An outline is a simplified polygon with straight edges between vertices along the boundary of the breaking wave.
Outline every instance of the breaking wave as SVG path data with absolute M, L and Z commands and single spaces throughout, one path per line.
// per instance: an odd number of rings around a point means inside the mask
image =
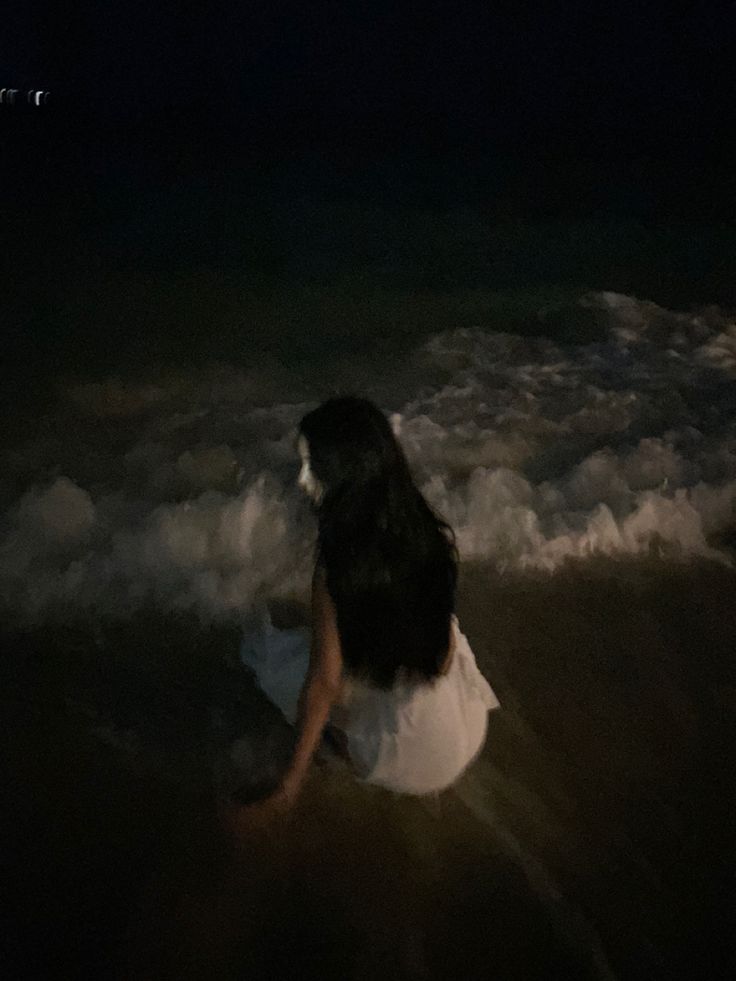
M 657 554 L 674 562 L 699 557 L 731 565 L 736 487 L 736 324 L 714 306 L 693 313 L 673 312 L 628 296 L 607 292 L 586 294 L 566 314 L 596 325 L 598 340 L 576 344 L 467 327 L 434 335 L 403 358 L 321 365 L 311 372 L 272 363 L 253 367 L 218 364 L 138 378 L 60 384 L 57 405 L 40 421 L 33 439 L 6 450 L 1 491 L 0 586 L 6 607 L 30 622 L 85 613 L 126 618 L 148 603 L 169 610 L 194 609 L 204 622 L 239 620 L 258 594 L 287 594 L 308 586 L 314 523 L 296 488 L 295 428 L 303 413 L 335 390 L 355 390 L 374 399 L 389 415 L 425 495 L 456 529 L 461 559 L 490 559 L 501 570 L 556 570 L 564 561 L 597 555 Z

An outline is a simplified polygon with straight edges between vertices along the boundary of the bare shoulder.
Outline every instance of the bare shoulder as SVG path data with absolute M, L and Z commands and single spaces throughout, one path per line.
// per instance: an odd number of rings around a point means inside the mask
M 317 563 L 315 567 L 312 582 L 312 670 L 318 672 L 329 685 L 339 687 L 343 667 L 341 647 L 334 603 L 328 589 L 325 567 Z
M 312 584 L 313 586 L 318 583 L 326 585 L 327 577 L 326 567 L 322 561 L 318 559 L 315 564 L 312 577 Z
M 328 587 L 326 569 L 321 565 L 315 565 L 312 582 L 312 609 L 313 629 L 324 635 L 324 639 L 330 643 L 335 643 L 339 645 L 336 612 L 334 603 Z
M 439 674 L 444 675 L 448 673 L 452 665 L 455 652 L 456 640 L 454 631 L 451 627 L 450 632 L 450 641 L 447 654 L 444 662 Z

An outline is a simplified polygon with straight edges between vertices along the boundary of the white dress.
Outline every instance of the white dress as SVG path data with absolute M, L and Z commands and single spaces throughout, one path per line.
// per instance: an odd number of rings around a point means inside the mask
M 419 795 L 438 792 L 453 784 L 480 752 L 485 742 L 488 712 L 499 707 L 498 699 L 477 665 L 472 650 L 453 613 L 451 627 L 454 634 L 455 648 L 449 670 L 431 683 L 398 683 L 388 692 L 349 678 L 344 698 L 332 708 L 331 722 L 346 734 L 350 758 L 359 779 L 400 792 Z M 241 660 L 254 671 L 260 687 L 292 725 L 296 722 L 297 704 L 309 663 L 310 634 L 307 629 L 277 630 L 266 616 L 260 630 L 245 636 L 241 646 Z

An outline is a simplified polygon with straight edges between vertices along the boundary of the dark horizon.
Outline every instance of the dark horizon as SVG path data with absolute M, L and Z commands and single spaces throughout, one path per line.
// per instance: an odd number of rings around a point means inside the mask
M 485 321 L 484 308 L 468 309 L 467 291 L 515 292 L 529 310 L 506 324 L 508 330 L 534 330 L 531 295 L 543 288 L 615 290 L 686 310 L 701 303 L 736 308 L 736 176 L 729 153 L 736 89 L 728 52 L 733 3 L 675 13 L 663 4 L 624 13 L 596 4 L 561 14 L 549 3 L 530 11 L 472 3 L 421 10 L 388 4 L 347 4 L 313 11 L 294 6 L 105 5 L 85 3 L 65 12 L 51 5 L 9 12 L 0 44 L 1 85 L 20 90 L 16 106 L 0 105 L 0 176 L 4 190 L 0 243 L 5 253 L 8 321 L 5 358 L 23 374 L 66 362 L 97 372 L 115 368 L 103 339 L 109 337 L 115 352 L 136 348 L 164 358 L 199 357 L 202 334 L 234 336 L 233 318 L 249 323 L 239 292 L 256 290 L 264 310 L 310 286 L 340 294 L 347 279 L 359 321 L 372 324 L 376 314 L 363 315 L 372 290 L 397 291 L 403 299 L 381 311 L 386 325 L 400 321 L 412 295 L 430 289 L 457 297 L 438 326 Z M 296 300 L 291 313 L 306 334 L 333 315 L 320 307 L 304 317 Z M 49 92 L 48 103 L 35 108 L 22 98 L 28 88 Z M 195 282 L 201 273 L 216 282 L 203 299 Z M 151 278 L 145 297 L 140 276 Z M 457 227 L 442 229 L 449 214 Z
M 89 2 L 64 11 L 50 4 L 32 11 L 17 8 L 5 16 L 0 86 L 49 91 L 49 103 L 39 109 L 59 140 L 74 140 L 93 130 L 102 141 L 147 134 L 154 146 L 194 150 L 214 139 L 216 148 L 277 160 L 314 151 L 360 156 L 402 153 L 484 156 L 531 162 L 540 154 L 555 159 L 712 161 L 725 158 L 730 147 L 736 89 L 729 52 L 736 16 L 732 2 L 675 13 L 664 2 L 624 12 L 593 3 L 561 13 L 550 3 L 525 12 L 515 4 L 489 6 L 473 3 L 415 10 L 407 5 L 349 3 L 314 11 L 290 4 L 241 7 L 223 2 L 206 10 L 194 5 L 97 5 Z

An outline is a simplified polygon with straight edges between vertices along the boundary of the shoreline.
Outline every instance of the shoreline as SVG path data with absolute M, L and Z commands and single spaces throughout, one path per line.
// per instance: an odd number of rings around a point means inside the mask
M 3 637 L 4 779 L 9 804 L 4 817 L 11 924 L 5 936 L 35 975 L 103 976 L 113 960 L 119 977 L 164 977 L 180 956 L 215 958 L 227 979 L 250 944 L 254 972 L 280 960 L 287 946 L 302 953 L 306 977 L 316 936 L 330 952 L 323 977 L 349 977 L 357 962 L 364 972 L 412 977 L 402 958 L 425 957 L 437 976 L 465 964 L 467 977 L 486 976 L 503 945 L 507 977 L 550 977 L 529 938 L 571 977 L 603 977 L 589 949 L 571 949 L 572 935 L 586 948 L 585 930 L 593 930 L 616 977 L 666 977 L 676 967 L 710 963 L 710 977 L 721 977 L 716 944 L 726 927 L 724 852 L 729 840 L 736 675 L 732 656 L 734 572 L 712 564 L 603 560 L 576 564 L 553 575 L 502 576 L 483 564 L 461 566 L 457 613 L 480 667 L 499 695 L 503 709 L 490 715 L 486 747 L 434 816 L 409 801 L 356 786 L 328 767 L 313 767 L 303 801 L 284 835 L 253 843 L 251 857 L 229 855 L 213 823 L 213 769 L 221 751 L 240 733 L 252 749 L 240 764 L 271 775 L 287 760 L 293 733 L 226 656 L 237 649 L 237 628 L 194 628 L 188 619 L 148 616 L 127 624 L 97 624 L 98 631 L 53 627 Z M 540 868 L 553 890 L 544 902 L 529 881 Z M 333 920 L 304 908 L 303 897 L 318 894 Z M 574 923 L 554 901 L 554 890 L 581 919 Z M 408 916 L 409 890 L 422 894 L 419 912 Z M 278 922 L 290 938 L 279 941 Z

